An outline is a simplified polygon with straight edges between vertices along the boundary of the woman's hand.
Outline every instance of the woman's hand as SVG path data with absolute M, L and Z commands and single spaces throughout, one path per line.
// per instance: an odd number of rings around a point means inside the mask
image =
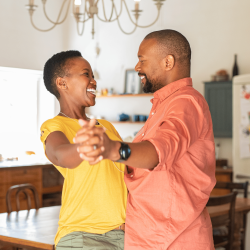
M 97 121 L 93 119 L 88 122 L 83 120 L 79 120 L 79 124 L 83 127 L 77 132 L 73 142 L 79 144 L 77 150 L 80 156 L 83 160 L 87 160 L 92 165 L 96 164 L 103 159 L 110 159 L 114 161 L 120 159 L 119 152 L 120 142 L 110 140 L 106 134 L 104 128 L 99 128 L 95 127 L 96 122 Z

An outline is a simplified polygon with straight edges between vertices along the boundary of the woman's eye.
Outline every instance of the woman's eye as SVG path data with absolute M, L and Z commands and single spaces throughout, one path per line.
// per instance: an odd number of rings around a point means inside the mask
M 89 76 L 89 73 L 84 73 L 84 75 Z

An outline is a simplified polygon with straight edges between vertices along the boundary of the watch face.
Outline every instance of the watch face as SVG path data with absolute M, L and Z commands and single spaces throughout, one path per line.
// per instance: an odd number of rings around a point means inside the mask
M 124 161 L 128 159 L 131 153 L 130 146 L 129 148 L 128 144 L 121 142 L 121 146 L 119 151 L 120 155 L 120 160 L 123 160 Z

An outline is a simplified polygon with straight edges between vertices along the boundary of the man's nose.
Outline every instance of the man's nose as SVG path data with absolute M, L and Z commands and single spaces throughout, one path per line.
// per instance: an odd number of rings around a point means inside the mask
M 135 67 L 135 71 L 139 72 L 140 71 L 139 62 L 138 62 Z

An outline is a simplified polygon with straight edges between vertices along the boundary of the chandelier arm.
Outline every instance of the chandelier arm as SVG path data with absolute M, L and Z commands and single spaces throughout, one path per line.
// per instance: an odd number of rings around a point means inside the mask
M 106 13 L 104 4 L 104 0 L 102 0 L 103 10 L 104 17 L 107 22 L 108 20 L 106 16 Z
M 82 14 L 84 15 L 84 19 L 83 20 L 79 20 L 79 23 L 84 23 L 91 19 L 91 18 L 88 14 L 87 12 L 87 14 L 88 18 L 86 20 L 85 17 L 86 11 Z
M 89 20 L 91 18 L 91 16 L 87 9 L 87 1 L 85 1 L 85 6 L 84 13 L 87 13 L 88 17 Z
M 107 18 L 104 4 L 104 0 L 102 0 L 103 11 L 104 17 L 107 22 L 111 22 L 110 21 L 112 18 L 113 13 L 114 5 L 113 1 L 111 0 L 112 2 L 112 9 L 111 14 L 109 19 Z
M 91 19 L 91 18 L 86 9 L 87 9 L 86 6 L 86 0 L 85 2 L 85 6 L 84 13 L 82 15 L 84 16 L 83 20 L 78 20 L 79 23 L 84 23 L 90 19 Z M 88 17 L 86 20 L 85 18 L 86 12 Z M 81 34 L 82 36 L 82 33 Z
M 57 25 L 58 21 L 60 18 L 62 11 L 62 7 L 61 9 L 58 16 L 56 21 L 51 28 L 47 29 L 41 29 L 35 26 L 35 24 L 34 24 L 32 16 L 33 16 L 31 12 L 30 16 L 30 20 L 33 27 L 37 30 L 42 32 L 46 32 L 52 30 Z M 64 0 L 66 1 L 68 0 Z
M 106 20 L 101 18 L 98 14 L 96 15 L 99 20 L 103 22 L 110 22 L 117 21 L 117 19 L 121 16 L 122 10 L 122 4 L 123 0 L 121 0 L 121 7 L 119 15 L 114 19 L 112 20 Z M 116 7 L 115 6 L 114 2 L 113 4 L 113 7 L 112 8 Z M 112 1 L 113 3 L 113 0 Z
M 117 16 L 117 21 L 118 25 L 120 29 L 123 33 L 128 35 L 134 33 L 137 28 L 137 24 L 136 23 L 134 29 L 130 32 L 128 32 L 124 31 L 122 27 L 121 26 L 118 15 L 117 15 L 117 11 L 115 6 L 114 5 L 114 9 Z
M 66 12 L 65 16 L 62 21 L 55 22 L 50 19 L 47 14 L 45 6 L 45 4 L 43 1 L 43 10 L 44 14 L 48 21 L 54 24 L 58 24 L 56 25 L 63 23 L 67 17 L 69 9 L 70 4 L 70 0 L 64 0 L 64 1 L 61 7 L 59 14 L 60 17 L 61 14 L 63 9 L 66 2 L 69 1 Z M 59 18 L 56 19 L 59 20 Z
M 123 0 L 121 1 L 123 1 L 127 11 L 128 15 L 130 19 L 133 24 L 140 28 L 147 28 L 151 26 L 156 23 L 159 18 L 160 14 L 160 9 L 158 9 L 158 13 L 156 19 L 150 24 L 145 26 L 139 25 L 138 26 L 137 22 L 135 23 L 132 19 L 127 6 L 125 1 Z
M 32 15 L 30 15 L 30 20 L 33 27 L 37 30 L 42 32 L 46 32 L 52 30 L 54 28 L 56 28 L 54 27 L 58 24 L 54 24 L 51 28 L 47 29 L 41 29 L 35 26 L 34 22 L 33 21 Z
M 86 21 L 85 18 L 85 11 L 83 15 L 84 15 L 84 17 L 83 21 L 80 22 L 83 23 L 82 30 L 83 31 L 79 32 L 79 22 L 77 22 L 77 29 L 78 35 L 82 36 L 85 28 L 85 23 L 88 19 L 89 21 L 89 17 Z
M 84 20 L 77 21 L 80 23 L 84 23 L 91 19 L 91 18 L 88 17 L 86 20 L 84 17 Z M 85 13 L 84 12 L 84 14 L 85 14 Z
M 114 10 L 114 0 L 110 0 L 112 1 L 112 8 L 110 17 L 108 21 L 111 21 L 112 19 L 113 14 Z

